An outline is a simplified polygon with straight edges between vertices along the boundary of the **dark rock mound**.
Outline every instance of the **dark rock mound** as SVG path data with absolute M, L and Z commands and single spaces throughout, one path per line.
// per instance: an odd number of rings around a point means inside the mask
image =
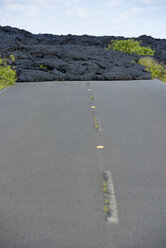
M 109 51 L 105 49 L 112 39 L 126 39 L 123 37 L 105 36 L 99 37 L 84 35 L 80 36 L 72 35 L 61 36 L 48 34 L 44 34 L 34 35 L 27 31 L 9 27 L 0 27 L 0 52 L 1 56 L 7 56 L 12 54 L 16 57 L 15 66 L 17 73 L 18 82 L 26 82 L 60 80 L 122 80 L 145 79 L 151 79 L 150 74 L 146 72 L 145 67 L 132 62 L 132 60 L 138 61 L 139 57 L 137 54 L 127 55 L 125 53 L 116 51 Z M 146 46 L 150 45 L 154 49 L 156 50 L 155 57 L 160 61 L 165 62 L 166 54 L 166 40 L 161 40 L 146 36 L 137 37 L 138 40 L 142 40 L 142 44 Z
M 67 80 L 110 80 L 149 79 L 152 77 L 144 70 L 146 69 L 142 66 L 131 62 L 131 60 L 138 60 L 137 55 L 127 55 L 122 52 L 114 51 L 107 51 L 100 47 L 91 46 L 67 45 L 59 45 L 53 46 L 45 45 L 32 46 L 34 47 L 27 46 L 23 47 L 29 52 L 24 52 L 21 59 L 16 60 L 16 66 L 18 77 L 18 82 L 25 81 Z M 20 59 L 20 53 L 16 51 L 13 53 L 17 59 L 18 56 Z

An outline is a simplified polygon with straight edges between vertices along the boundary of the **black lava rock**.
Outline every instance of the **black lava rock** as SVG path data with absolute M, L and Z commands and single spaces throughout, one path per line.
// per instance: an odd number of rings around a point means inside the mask
M 0 27 L 0 55 L 5 56 L 14 55 L 16 59 L 15 66 L 17 73 L 18 82 L 50 81 L 55 80 L 122 80 L 145 79 L 151 79 L 151 75 L 145 70 L 145 67 L 132 62 L 133 60 L 138 61 L 139 57 L 137 54 L 128 55 L 122 52 L 111 50 L 107 50 L 105 49 L 113 39 L 126 39 L 123 37 L 105 36 L 99 37 L 85 35 L 79 36 L 68 34 L 70 35 L 60 35 L 62 36 L 47 34 L 41 34 L 35 35 L 29 32 L 15 28 L 9 27 Z M 166 40 L 159 39 L 155 39 L 149 36 L 144 35 L 135 39 L 142 40 L 142 45 L 146 46 L 150 45 L 155 51 L 155 58 L 166 64 Z

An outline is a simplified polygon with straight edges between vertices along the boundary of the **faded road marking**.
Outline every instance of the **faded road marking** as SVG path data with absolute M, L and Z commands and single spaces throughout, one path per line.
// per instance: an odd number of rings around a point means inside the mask
M 103 175 L 102 189 L 104 193 L 104 206 L 103 210 L 106 214 L 106 220 L 110 223 L 118 223 L 118 219 L 117 206 L 115 197 L 115 193 L 113 183 L 112 176 L 110 171 L 105 171 L 104 170 Z
M 98 131 L 102 131 L 102 129 L 99 117 L 97 117 L 98 127 Z
M 92 95 L 89 96 L 90 100 L 94 100 L 94 96 Z
M 96 116 L 94 116 L 94 124 L 96 129 L 100 129 L 99 128 L 98 120 Z

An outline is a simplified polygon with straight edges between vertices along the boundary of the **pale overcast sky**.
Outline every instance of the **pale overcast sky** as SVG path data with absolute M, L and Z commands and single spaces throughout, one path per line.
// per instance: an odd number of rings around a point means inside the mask
M 27 30 L 33 33 L 73 34 L 79 35 L 84 34 L 95 35 L 99 36 L 104 35 L 112 35 L 130 37 L 136 37 L 143 34 L 150 35 L 156 38 L 166 38 L 166 0 L 0 0 L 0 26 L 8 26 L 16 27 Z

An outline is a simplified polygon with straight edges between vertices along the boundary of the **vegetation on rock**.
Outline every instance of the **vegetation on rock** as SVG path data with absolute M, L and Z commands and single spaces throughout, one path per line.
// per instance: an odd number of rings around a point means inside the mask
M 142 41 L 134 41 L 134 39 L 129 39 L 125 40 L 112 40 L 110 46 L 109 44 L 107 50 L 111 50 L 109 49 L 115 50 L 122 51 L 126 53 L 126 54 L 130 54 L 135 53 L 142 56 L 146 56 L 145 57 L 141 57 L 137 63 L 145 66 L 147 71 L 151 74 L 152 78 L 152 79 L 156 78 L 161 80 L 162 81 L 166 82 L 166 67 L 160 63 L 156 62 L 152 57 L 147 57 L 147 55 L 152 56 L 154 55 L 155 51 L 150 48 L 150 46 L 146 47 L 140 46 L 141 42 Z M 131 62 L 136 62 L 132 60 Z
M 12 66 L 12 64 L 15 60 L 14 56 L 12 55 L 11 54 L 9 58 L 0 58 L 0 90 L 5 87 L 9 86 L 14 85 L 14 84 L 16 81 L 16 72 L 14 66 Z
M 153 56 L 155 52 L 155 50 L 153 50 L 148 46 L 149 47 L 144 47 L 140 46 L 141 42 L 142 41 L 134 41 L 134 39 L 129 39 L 125 40 L 112 40 L 110 46 L 109 44 L 107 50 L 111 50 L 109 49 L 115 50 L 122 51 L 128 54 L 135 53 L 137 53 L 139 55 L 151 55 Z
M 153 58 L 149 57 L 143 57 L 139 59 L 138 63 L 142 65 L 146 66 L 146 70 L 151 74 L 153 79 L 155 78 L 159 79 L 164 82 L 166 82 L 166 67 L 160 63 L 156 62 Z
M 48 67 L 43 65 L 39 65 L 40 68 L 43 69 L 48 70 Z

